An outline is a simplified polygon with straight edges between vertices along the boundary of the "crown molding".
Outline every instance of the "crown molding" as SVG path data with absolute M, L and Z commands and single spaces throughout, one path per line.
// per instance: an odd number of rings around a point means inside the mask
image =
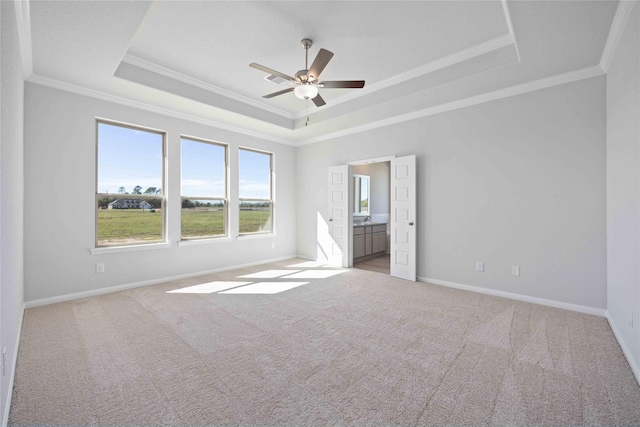
M 126 54 L 122 61 L 129 64 L 146 70 L 181 82 L 193 86 L 215 93 L 272 113 L 279 115 L 288 119 L 293 120 L 293 114 L 277 108 L 266 105 L 253 99 L 233 92 L 220 87 L 189 76 L 152 62 L 130 54 Z
M 607 72 L 611 63 L 612 59 L 625 27 L 628 21 L 632 11 L 638 0 L 627 1 L 629 0 L 620 0 L 613 19 L 609 33 L 599 64 L 603 71 Z
M 375 129 L 441 113 L 459 109 L 534 91 L 598 76 L 605 74 L 599 65 L 593 66 L 517 85 L 446 103 L 377 121 L 300 141 L 297 145 L 302 146 Z
M 516 51 L 518 62 L 521 62 L 521 58 L 517 41 L 515 34 L 513 25 L 508 4 L 508 0 L 502 0 L 502 5 L 505 17 L 506 22 L 510 33 L 513 39 L 513 43 Z
M 514 44 L 515 42 L 512 34 L 509 33 L 479 44 L 431 62 L 422 66 L 409 70 L 387 79 L 381 81 L 340 97 L 332 101 L 330 105 L 326 105 L 317 109 L 316 111 L 329 108 L 375 92 L 425 75 L 433 72 L 474 58 L 508 46 Z M 294 121 L 307 116 L 307 111 L 294 114 Z
M 490 40 L 416 68 L 402 73 L 336 99 L 330 104 L 318 108 L 314 111 L 326 109 L 360 97 L 436 71 L 514 44 L 515 40 L 512 32 Z M 129 64 L 202 89 L 227 97 L 281 116 L 294 121 L 309 115 L 305 110 L 294 114 L 272 107 L 222 88 L 202 81 L 130 54 L 126 54 L 122 61 Z
M 363 132 L 408 121 L 501 99 L 555 86 L 569 83 L 606 74 L 599 65 L 589 67 L 566 73 L 517 85 L 446 103 L 354 127 L 299 141 L 276 137 L 271 135 L 238 127 L 149 104 L 79 86 L 42 76 L 33 75 L 29 78 L 29 82 L 110 102 L 212 127 L 236 133 L 291 146 L 302 146 Z
M 30 11 L 30 0 L 14 0 L 18 38 L 21 57 L 24 81 L 33 76 L 33 65 L 32 42 L 31 34 Z
M 28 80 L 28 82 L 82 95 L 97 99 L 151 112 L 209 126 L 219 129 L 274 142 L 286 145 L 296 145 L 290 140 L 277 137 L 267 134 L 250 130 L 181 112 L 157 106 L 111 94 L 87 88 L 50 78 L 33 74 Z

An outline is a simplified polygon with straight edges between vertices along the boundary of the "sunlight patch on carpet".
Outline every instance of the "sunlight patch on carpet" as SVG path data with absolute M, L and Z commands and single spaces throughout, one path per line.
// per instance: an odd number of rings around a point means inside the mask
M 237 277 L 244 278 L 257 278 L 261 279 L 282 277 L 291 273 L 296 273 L 301 270 L 264 270 L 259 272 L 240 276 Z
M 309 270 L 305 271 L 298 272 L 286 276 L 283 278 L 308 279 L 323 279 L 331 277 L 340 274 L 344 273 L 348 270 Z
M 247 285 L 253 282 L 242 282 L 220 281 L 215 281 L 186 287 L 177 289 L 171 291 L 167 291 L 167 293 L 174 293 L 197 294 L 207 294 L 214 293 L 230 289 L 236 287 Z
M 253 284 L 232 289 L 220 292 L 222 294 L 275 294 L 308 284 L 310 282 L 259 282 Z
M 290 268 L 315 268 L 328 266 L 329 265 L 325 262 L 307 261 L 309 262 L 303 262 L 288 266 Z

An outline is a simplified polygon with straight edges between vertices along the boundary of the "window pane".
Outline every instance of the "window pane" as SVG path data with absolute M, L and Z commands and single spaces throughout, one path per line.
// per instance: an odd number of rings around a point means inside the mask
M 226 166 L 224 146 L 185 139 L 181 139 L 182 174 L 181 189 L 182 196 L 209 197 L 226 198 L 225 170 Z
M 271 174 L 272 155 L 268 153 L 262 153 L 244 149 L 239 149 L 239 196 L 240 200 L 239 213 L 239 234 L 260 233 L 271 232 L 273 228 L 273 208 Z
M 245 201 L 240 203 L 239 224 L 239 230 L 240 234 L 252 233 L 269 232 L 272 230 L 272 223 L 271 219 L 272 215 L 271 204 L 270 202 L 253 202 Z
M 150 189 L 161 190 L 163 179 L 163 134 L 151 132 L 103 123 L 98 123 L 98 192 L 113 194 L 141 194 Z
M 239 197 L 242 199 L 262 199 L 271 200 L 271 154 L 263 153 L 240 149 L 239 152 Z
M 181 138 L 181 145 L 182 170 L 181 187 L 182 203 L 181 226 L 181 235 L 183 239 L 215 237 L 225 236 L 227 232 L 226 173 L 226 146 L 207 142 Z
M 163 198 L 162 194 L 163 172 L 163 148 L 164 134 L 99 122 L 98 127 L 97 172 L 97 246 L 136 244 L 163 241 Z
M 146 243 L 163 240 L 162 225 L 162 215 L 159 209 L 136 208 L 108 209 L 100 209 L 98 212 L 98 246 L 115 245 L 121 245 L 135 243 Z
M 225 235 L 226 213 L 225 205 L 224 201 L 210 200 L 200 200 L 182 199 L 182 213 L 181 217 L 182 225 L 182 238 L 199 238 Z

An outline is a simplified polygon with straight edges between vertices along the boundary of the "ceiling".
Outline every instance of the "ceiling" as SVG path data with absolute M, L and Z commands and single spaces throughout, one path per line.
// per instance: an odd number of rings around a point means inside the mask
M 604 73 L 600 64 L 618 4 L 614 1 L 243 1 L 30 1 L 19 24 L 30 36 L 28 81 L 94 96 L 288 144 L 305 144 L 380 126 Z M 310 63 L 321 47 L 335 54 L 323 72 L 320 80 L 366 80 L 364 89 L 319 89 L 327 104 L 320 108 L 289 93 L 267 100 L 261 96 L 284 88 L 264 79 L 268 74 L 249 67 L 253 61 L 292 76 L 304 67 L 303 37 L 314 40 L 308 57 Z

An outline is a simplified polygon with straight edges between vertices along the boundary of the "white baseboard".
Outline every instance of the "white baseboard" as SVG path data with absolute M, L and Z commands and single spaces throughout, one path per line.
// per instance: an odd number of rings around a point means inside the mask
M 418 281 L 424 282 L 447 287 L 506 298 L 516 300 L 542 305 L 574 311 L 598 316 L 605 317 L 606 313 L 606 309 L 601 309 L 568 303 L 547 299 L 535 297 L 491 289 L 445 281 L 431 278 L 418 277 Z
M 95 289 L 81 292 L 34 300 L 25 302 L 25 307 L 29 308 L 64 302 L 84 298 L 112 293 L 151 285 L 198 276 L 226 271 L 279 261 L 296 258 L 296 254 L 282 257 L 263 260 L 249 263 L 233 265 L 210 270 L 202 271 L 169 277 L 165 277 L 104 288 Z
M 608 310 L 607 311 L 605 316 L 615 337 L 619 344 L 631 368 L 637 382 L 640 386 L 640 368 L 636 362 L 633 358 L 631 353 L 628 347 L 622 337 L 617 327 L 613 321 Z
M 11 365 L 9 376 L 9 382 L 6 401 L 4 403 L 4 409 L 2 423 L 2 427 L 6 427 L 8 423 L 11 405 L 12 394 L 14 383 L 16 369 L 17 363 L 18 352 L 20 341 L 23 322 L 25 309 L 25 304 L 22 304 L 18 326 L 17 330 L 16 341 L 14 345 L 14 352 Z

